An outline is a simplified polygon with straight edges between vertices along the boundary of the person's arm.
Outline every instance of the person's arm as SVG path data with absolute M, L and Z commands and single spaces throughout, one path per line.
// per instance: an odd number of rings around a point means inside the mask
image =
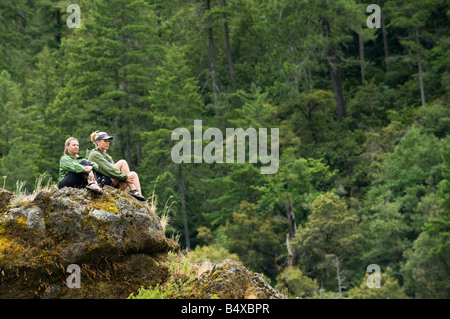
M 75 159 L 73 159 L 68 156 L 62 156 L 60 160 L 60 169 L 63 171 L 71 172 L 80 173 L 84 172 L 84 166 L 78 163 L 79 162 Z
M 117 168 L 111 163 L 98 151 L 91 151 L 88 160 L 97 164 L 98 168 L 98 170 L 101 174 L 124 181 L 128 178 L 128 175 Z
M 91 165 L 95 171 L 98 171 L 99 167 L 97 163 L 93 162 L 89 162 L 91 163 Z

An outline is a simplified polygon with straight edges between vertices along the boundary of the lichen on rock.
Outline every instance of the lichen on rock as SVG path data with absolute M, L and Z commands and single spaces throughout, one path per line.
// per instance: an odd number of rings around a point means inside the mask
M 126 297 L 131 291 L 143 283 L 143 279 L 135 278 L 136 274 L 145 273 L 141 264 L 131 262 L 134 268 L 130 268 L 129 262 L 138 256 L 147 263 L 158 265 L 154 258 L 170 251 L 179 249 L 179 244 L 166 237 L 162 230 L 159 217 L 150 209 L 149 205 L 138 201 L 125 192 L 106 186 L 103 195 L 94 194 L 85 189 L 68 188 L 43 190 L 37 193 L 30 202 L 11 204 L 14 195 L 2 189 L 0 195 L 1 204 L 0 211 L 0 298 L 21 298 L 44 297 L 48 294 L 62 298 L 66 295 L 85 298 L 86 288 L 69 292 L 65 286 L 65 280 L 68 275 L 65 270 L 69 264 L 76 264 L 97 274 L 98 278 L 91 283 L 87 280 L 82 281 L 85 286 L 94 285 L 97 289 L 92 288 L 89 295 L 104 298 Z M 122 278 L 129 278 L 127 288 L 119 290 L 113 288 L 112 274 L 103 278 L 98 274 L 120 271 Z M 166 269 L 159 267 L 161 274 L 154 277 L 157 282 L 165 277 Z M 143 275 L 148 280 L 148 275 Z
M 179 260 L 172 256 L 183 255 L 177 242 L 166 237 L 155 208 L 145 202 L 140 202 L 126 192 L 106 186 L 102 195 L 92 193 L 85 189 L 51 187 L 40 191 L 23 201 L 16 201 L 13 193 L 0 188 L 0 298 L 118 298 L 123 299 L 143 288 L 161 286 L 167 286 L 174 277 L 174 269 L 183 269 L 188 268 L 189 278 L 180 277 L 189 284 L 188 294 L 181 294 L 182 298 L 239 298 L 285 298 L 280 293 L 268 285 L 261 275 L 250 272 L 240 263 L 230 260 L 208 266 L 197 273 L 198 265 L 189 263 L 184 257 Z M 67 266 L 76 264 L 80 270 L 80 288 L 69 287 L 67 281 L 70 274 Z
M 249 271 L 241 264 L 230 259 L 227 259 L 220 263 L 213 264 L 211 268 L 205 271 L 195 280 L 191 283 L 192 291 L 190 298 L 201 299 L 284 299 L 285 297 L 267 283 L 261 274 L 253 273 Z

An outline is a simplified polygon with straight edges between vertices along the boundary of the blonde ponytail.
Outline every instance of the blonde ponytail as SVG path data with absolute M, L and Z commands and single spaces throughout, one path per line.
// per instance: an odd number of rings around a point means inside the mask
M 100 134 L 100 133 L 98 130 L 96 131 L 92 133 L 91 133 L 90 137 L 92 142 L 93 142 L 95 146 L 97 146 L 96 139 Z

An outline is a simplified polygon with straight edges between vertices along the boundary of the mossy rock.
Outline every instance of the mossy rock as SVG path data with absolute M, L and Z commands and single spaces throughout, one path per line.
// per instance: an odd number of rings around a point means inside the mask
M 185 298 L 214 299 L 285 298 L 281 294 L 266 283 L 262 275 L 250 272 L 241 264 L 229 259 L 203 268 L 169 256 L 168 251 L 180 253 L 179 245 L 165 236 L 160 223 L 160 219 L 147 203 L 138 201 L 125 192 L 106 187 L 102 196 L 94 194 L 85 189 L 64 188 L 60 189 L 54 188 L 38 192 L 33 198 L 20 202 L 13 202 L 14 195 L 6 191 L 0 192 L 0 268 L 0 298 L 88 298 L 103 299 L 108 298 L 123 299 L 138 291 L 142 287 L 154 287 L 174 280 L 174 269 L 183 269 L 187 266 L 192 268 L 189 277 L 185 278 L 178 273 L 177 279 L 188 280 L 191 289 L 186 290 Z M 67 272 L 68 266 L 73 264 L 77 265 L 80 272 L 80 288 L 71 288 L 67 281 L 72 274 Z M 181 263 L 179 268 L 173 263 Z M 192 279 L 192 273 L 198 273 Z
M 188 298 L 199 299 L 284 299 L 285 297 L 267 283 L 261 274 L 253 273 L 249 271 L 241 264 L 230 259 L 226 259 L 221 263 L 213 264 L 211 268 L 203 273 L 191 283 L 192 291 Z
M 85 189 L 66 188 L 45 190 L 36 194 L 32 200 L 11 205 L 11 195 L 3 192 L 0 210 L 0 298 L 42 298 L 46 297 L 101 298 L 111 298 L 126 297 L 132 291 L 144 283 L 153 284 L 162 281 L 167 275 L 167 269 L 158 261 L 170 251 L 179 251 L 179 245 L 166 237 L 161 227 L 159 218 L 146 202 L 139 202 L 127 193 L 119 190 L 107 187 L 102 195 L 94 194 Z M 70 275 L 65 271 L 70 264 L 80 265 L 83 289 L 69 289 L 66 285 L 66 278 Z

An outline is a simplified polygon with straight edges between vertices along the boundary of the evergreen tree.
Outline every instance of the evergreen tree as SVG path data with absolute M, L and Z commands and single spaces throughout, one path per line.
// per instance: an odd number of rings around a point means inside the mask
M 37 177 L 46 172 L 55 182 L 65 139 L 70 136 L 78 137 L 82 157 L 86 148 L 93 148 L 88 135 L 95 130 L 103 130 L 116 137 L 109 152 L 117 160 L 124 157 L 139 174 L 144 195 L 158 200 L 158 212 L 172 214 L 170 231 L 186 249 L 198 250 L 192 255 L 237 256 L 249 268 L 266 274 L 282 288 L 306 297 L 346 297 L 345 283 L 353 287 L 347 296 L 378 298 L 404 297 L 404 291 L 412 298 L 446 298 L 449 294 L 449 185 L 448 158 L 450 64 L 449 3 L 442 0 L 410 1 L 381 1 L 381 29 L 367 27 L 367 1 L 246 0 L 194 1 L 168 0 L 116 0 L 72 1 L 81 8 L 81 29 L 67 27 L 69 0 L 0 1 L 0 176 L 9 190 L 25 185 L 20 191 L 31 191 Z M 194 120 L 202 120 L 202 134 L 210 127 L 225 133 L 227 128 L 279 128 L 279 160 L 276 174 L 261 174 L 262 163 L 247 163 L 251 144 L 245 139 L 245 163 L 207 163 L 191 151 L 186 162 L 175 163 L 170 154 L 179 141 L 170 139 L 175 128 L 186 128 L 192 137 L 188 145 L 194 147 Z M 367 289 L 360 266 L 374 263 L 391 268 L 381 289 Z M 217 145 L 204 138 L 202 152 L 225 150 L 225 138 Z M 315 295 L 315 279 L 323 288 Z
M 335 1 L 331 2 L 321 1 L 310 2 L 306 1 L 277 1 L 267 6 L 266 19 L 272 20 L 261 22 L 260 30 L 267 30 L 266 24 L 270 29 L 267 46 L 271 49 L 269 62 L 271 66 L 267 66 L 276 79 L 280 76 L 286 79 L 284 83 L 280 83 L 284 89 L 289 90 L 288 98 L 299 99 L 295 96 L 300 92 L 305 92 L 318 87 L 315 79 L 318 74 L 323 75 L 328 73 L 330 81 L 323 88 L 332 87 L 336 102 L 338 120 L 340 121 L 347 116 L 346 103 L 344 99 L 343 88 L 339 68 L 342 63 L 342 53 L 340 47 L 341 43 L 349 41 L 354 32 L 360 32 L 363 23 L 362 16 L 362 7 L 353 2 L 343 1 Z
M 439 203 L 441 207 L 434 215 L 430 215 L 423 228 L 423 232 L 419 236 L 414 242 L 412 248 L 405 252 L 407 260 L 402 269 L 405 273 L 407 287 L 414 296 L 420 298 L 446 298 L 450 292 L 449 270 L 450 258 L 450 220 L 449 218 L 450 204 L 449 196 L 450 192 L 450 148 L 446 147 L 442 152 L 444 161 L 443 175 L 444 179 L 439 183 L 439 194 L 441 199 Z
M 25 75 L 23 72 L 29 62 L 28 57 L 29 49 L 27 45 L 31 39 L 30 35 L 27 32 L 27 24 L 31 21 L 32 12 L 31 8 L 27 5 L 26 0 L 21 0 L 17 1 L 0 2 L 0 41 L 1 45 L 0 52 L 0 71 L 7 70 L 9 74 L 21 81 L 24 81 Z
M 4 69 L 0 74 L 0 112 L 2 115 L 2 120 L 0 124 L 0 174 L 7 177 L 5 187 L 11 190 L 16 190 L 16 182 L 25 182 L 25 190 L 32 190 L 36 178 L 40 175 L 39 168 L 39 163 L 45 162 L 42 157 L 45 150 L 41 149 L 39 143 L 39 137 L 34 130 L 42 123 L 34 118 L 34 111 L 32 107 L 25 109 L 23 105 L 23 98 L 20 86 L 11 79 L 11 75 Z M 36 143 L 31 143 L 28 141 L 35 141 Z
M 426 97 L 425 78 L 427 73 L 424 67 L 428 44 L 432 40 L 433 36 L 427 29 L 432 18 L 439 14 L 440 9 L 444 7 L 441 0 L 431 0 L 427 1 L 388 1 L 386 5 L 391 11 L 397 12 L 391 19 L 389 25 L 405 30 L 406 35 L 400 38 L 400 42 L 407 52 L 404 57 L 405 61 L 416 65 L 418 85 L 420 96 L 421 105 L 424 106 L 427 100 Z
M 192 198 L 196 188 L 200 185 L 196 177 L 191 175 L 195 171 L 201 174 L 198 168 L 199 164 L 174 163 L 171 157 L 171 147 L 175 146 L 171 140 L 172 132 L 178 128 L 189 128 L 190 132 L 194 132 L 192 128 L 195 119 L 202 119 L 202 102 L 198 90 L 198 84 L 192 76 L 190 70 L 186 64 L 186 60 L 179 48 L 173 46 L 166 49 L 162 65 L 158 67 L 154 84 L 148 92 L 147 98 L 150 106 L 152 121 L 148 131 L 141 134 L 145 144 L 142 152 L 143 158 L 141 168 L 144 172 L 143 177 L 148 181 L 144 189 L 148 192 L 154 187 L 161 203 L 165 203 L 171 196 L 177 204 L 173 209 L 179 212 L 174 221 L 184 226 L 177 229 L 183 229 L 186 248 L 191 250 L 189 223 L 193 217 L 192 215 L 195 211 L 195 203 L 196 197 Z M 191 142 L 187 146 L 192 147 Z
M 115 142 L 116 155 L 127 160 L 131 166 L 139 165 L 141 158 L 140 154 L 142 145 L 139 132 L 149 129 L 148 114 L 149 109 L 146 99 L 147 92 L 154 80 L 154 70 L 160 59 L 159 38 L 157 34 L 157 26 L 156 17 L 151 7 L 144 1 L 125 2 L 121 1 L 99 1 L 95 2 L 91 11 L 85 12 L 82 27 L 78 30 L 74 29 L 73 34 L 62 41 L 62 48 L 66 62 L 65 69 L 67 80 L 65 87 L 60 91 L 52 107 L 52 116 L 58 119 L 60 126 L 66 123 L 64 135 L 74 135 L 80 138 L 87 138 L 93 130 L 107 131 L 116 137 Z
M 296 247 L 299 253 L 299 264 L 304 274 L 311 278 L 317 278 L 321 288 L 329 290 L 338 286 L 333 281 L 328 278 L 333 267 L 332 260 L 337 257 L 347 261 L 344 265 L 348 264 L 349 259 L 361 248 L 360 245 L 363 237 L 358 228 L 358 219 L 357 215 L 347 209 L 345 202 L 336 195 L 331 193 L 326 193 L 316 197 L 312 204 L 312 213 L 308 216 L 308 220 L 303 227 L 299 227 L 297 234 L 292 243 L 293 247 Z
M 236 253 L 245 265 L 255 272 L 262 272 L 270 278 L 274 279 L 277 275 L 275 262 L 281 249 L 281 244 L 283 235 L 279 232 L 280 225 L 273 220 L 258 215 L 255 205 L 242 201 L 239 211 L 233 213 L 233 218 L 231 222 L 226 224 L 223 231 L 226 236 L 226 247 L 232 253 Z

